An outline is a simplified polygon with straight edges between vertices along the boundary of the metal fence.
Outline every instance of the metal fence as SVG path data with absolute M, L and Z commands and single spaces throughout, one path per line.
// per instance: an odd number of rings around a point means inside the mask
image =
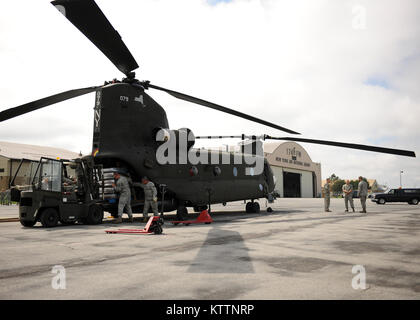
M 2 191 L 0 193 L 0 205 L 11 205 L 11 193 L 9 188 L 8 190 Z

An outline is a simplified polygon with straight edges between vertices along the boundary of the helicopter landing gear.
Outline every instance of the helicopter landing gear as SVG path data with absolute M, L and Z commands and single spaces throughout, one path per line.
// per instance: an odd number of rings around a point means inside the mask
M 208 206 L 206 205 L 202 205 L 204 206 L 194 206 L 193 208 L 194 212 L 201 212 L 208 209 Z
M 177 220 L 183 221 L 181 220 L 187 220 L 188 216 L 188 212 L 187 208 L 183 205 L 179 205 L 177 211 L 176 217 L 177 215 Z
M 246 207 L 246 212 L 249 213 L 259 213 L 260 211 L 260 206 L 258 202 L 257 202 L 251 201 L 253 202 L 247 202 Z

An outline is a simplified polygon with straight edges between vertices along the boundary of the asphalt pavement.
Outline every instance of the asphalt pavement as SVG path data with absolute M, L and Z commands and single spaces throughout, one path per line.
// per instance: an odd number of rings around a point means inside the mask
M 394 204 L 378 205 L 368 202 L 368 214 L 354 213 L 344 214 L 344 200 L 332 198 L 331 213 L 324 213 L 322 199 L 277 199 L 272 213 L 266 212 L 265 200 L 261 202 L 263 211 L 259 214 L 245 214 L 243 203 L 213 206 L 214 223 L 207 225 L 174 226 L 167 220 L 162 235 L 141 235 L 107 234 L 104 230 L 115 228 L 143 228 L 145 224 L 136 219 L 134 224 L 115 225 L 107 218 L 104 224 L 95 226 L 75 225 L 45 229 L 38 224 L 33 228 L 23 228 L 19 222 L 0 222 L 0 299 L 420 299 L 420 207 L 406 204 Z M 0 207 L 0 217 L 17 214 L 17 207 Z

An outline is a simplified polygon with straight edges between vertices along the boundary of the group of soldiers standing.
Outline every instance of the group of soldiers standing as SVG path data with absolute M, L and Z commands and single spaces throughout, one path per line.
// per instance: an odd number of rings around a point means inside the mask
M 114 174 L 114 178 L 116 182 L 113 186 L 115 191 L 119 194 L 118 211 L 118 217 L 115 222 L 120 224 L 122 221 L 122 216 L 125 207 L 127 213 L 129 217 L 129 221 L 133 223 L 133 217 L 131 205 L 131 189 L 127 178 L 116 172 Z M 143 188 L 145 196 L 143 214 L 144 221 L 147 220 L 149 208 L 151 207 L 155 216 L 159 215 L 158 211 L 157 200 L 157 190 L 153 182 L 150 181 L 147 177 L 143 177 L 140 185 L 139 186 Z
M 355 212 L 353 197 L 353 187 L 349 180 L 346 180 L 346 183 L 342 187 L 343 196 L 345 204 L 345 212 L 349 212 L 349 202 L 353 212 Z M 368 192 L 368 185 L 366 181 L 360 175 L 359 179 L 358 190 L 358 194 L 361 203 L 362 209 L 359 213 L 367 213 L 366 208 L 366 203 Z M 326 183 L 323 188 L 324 202 L 324 206 L 325 212 L 331 212 L 330 208 L 331 184 L 331 180 L 327 177 Z

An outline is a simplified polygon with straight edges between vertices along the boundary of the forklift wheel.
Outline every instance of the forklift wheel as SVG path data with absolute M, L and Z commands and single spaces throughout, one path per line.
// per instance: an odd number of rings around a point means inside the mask
M 88 224 L 92 224 L 90 225 L 98 224 L 102 223 L 103 217 L 104 216 L 102 208 L 98 205 L 94 205 L 91 205 L 89 209 L 88 215 L 86 218 L 87 225 Z
M 41 213 L 41 217 L 40 219 L 42 226 L 48 228 L 57 226 L 59 219 L 58 213 L 56 209 L 52 208 L 47 208 Z

